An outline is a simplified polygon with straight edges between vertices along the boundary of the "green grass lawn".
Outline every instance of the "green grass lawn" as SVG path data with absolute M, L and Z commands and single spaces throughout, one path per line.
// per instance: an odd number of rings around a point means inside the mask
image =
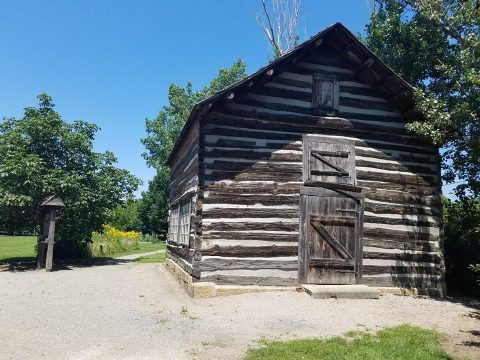
M 318 339 L 306 339 L 302 340 L 263 342 L 263 347 L 256 349 L 250 349 L 247 353 L 245 360 L 262 360 L 285 359 L 294 360 L 298 359 L 307 360 L 319 359 L 326 360 L 413 360 L 443 360 L 452 359 L 443 348 L 441 335 L 437 332 L 407 325 L 402 325 L 397 327 L 382 330 L 375 334 L 352 332 L 343 337 L 336 337 L 324 340 Z
M 159 254 L 155 254 L 142 257 L 136 260 L 134 260 L 138 263 L 164 263 L 165 261 L 165 253 L 157 253 Z
M 17 262 L 34 261 L 36 256 L 35 249 L 37 238 L 34 236 L 0 236 L 0 263 Z M 150 252 L 158 250 L 165 249 L 165 243 L 160 243 L 140 242 L 138 249 L 120 252 L 104 258 L 107 259 L 126 255 Z M 140 262 L 161 262 L 157 255 L 157 259 L 146 259 Z M 104 259 L 102 258 L 93 258 L 96 259 Z
M 3 263 L 15 261 L 31 261 L 35 260 L 36 253 L 35 252 L 35 247 L 37 239 L 35 236 L 0 236 L 0 263 Z

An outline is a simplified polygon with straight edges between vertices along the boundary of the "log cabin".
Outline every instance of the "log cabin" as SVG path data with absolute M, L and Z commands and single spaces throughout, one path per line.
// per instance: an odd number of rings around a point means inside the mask
M 170 207 L 166 266 L 183 280 L 192 296 L 195 287 L 210 286 L 300 286 L 304 284 L 365 284 L 373 287 L 402 290 L 442 296 L 444 292 L 444 263 L 442 243 L 440 160 L 438 150 L 429 140 L 413 134 L 406 129 L 405 123 L 422 115 L 414 110 L 413 88 L 385 64 L 340 23 L 336 23 L 251 75 L 196 105 L 193 109 L 168 160 L 171 171 Z

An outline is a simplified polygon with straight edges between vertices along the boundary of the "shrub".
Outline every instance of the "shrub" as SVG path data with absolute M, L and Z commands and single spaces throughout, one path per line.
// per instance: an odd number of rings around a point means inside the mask
M 479 273 L 475 271 L 475 265 L 480 263 L 480 200 L 460 200 L 453 202 L 450 199 L 443 198 L 443 206 L 445 245 L 446 278 L 447 288 L 450 294 L 471 295 L 479 294 L 480 290 L 479 284 L 476 281 Z
M 139 243 L 142 235 L 138 232 L 131 231 L 127 232 L 121 231 L 110 225 L 103 225 L 103 232 L 92 232 L 92 238 L 91 251 L 93 256 L 102 256 L 111 255 L 125 251 L 139 249 Z

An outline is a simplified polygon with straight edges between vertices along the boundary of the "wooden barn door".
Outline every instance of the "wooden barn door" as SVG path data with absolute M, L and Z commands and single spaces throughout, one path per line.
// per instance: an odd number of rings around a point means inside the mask
M 299 248 L 299 277 L 301 282 L 317 284 L 355 284 L 361 276 L 362 251 L 363 211 L 363 195 L 360 193 L 361 189 L 355 186 L 355 163 L 354 144 L 341 139 L 313 137 L 305 136 L 304 141 L 304 185 L 301 189 L 300 204 L 300 212 L 301 236 Z

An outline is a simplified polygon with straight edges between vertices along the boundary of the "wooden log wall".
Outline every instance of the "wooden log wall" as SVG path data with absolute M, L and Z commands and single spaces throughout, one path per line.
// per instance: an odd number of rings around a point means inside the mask
M 172 159 L 170 167 L 171 171 L 170 201 L 171 207 L 181 202 L 188 201 L 192 201 L 190 223 L 191 224 L 190 231 L 189 244 L 179 244 L 168 241 L 166 254 L 168 258 L 172 259 L 185 271 L 195 277 L 199 277 L 199 273 L 194 271 L 193 264 L 197 215 L 198 186 L 199 182 L 198 172 L 199 166 L 199 123 L 195 123 L 189 130 L 184 140 Z
M 197 233 L 196 267 L 202 281 L 213 281 L 220 284 L 297 285 L 297 273 L 299 229 L 299 188 L 302 184 L 302 137 L 306 134 L 317 134 L 355 140 L 357 185 L 364 187 L 365 198 L 363 282 L 369 285 L 436 288 L 441 283 L 443 271 L 443 259 L 439 241 L 441 235 L 439 159 L 437 150 L 427 142 L 407 132 L 402 116 L 370 86 L 356 79 L 353 70 L 345 66 L 339 57 L 326 49 L 318 52 L 272 77 L 271 81 L 209 114 L 202 124 L 200 144 L 199 178 L 202 191 L 197 223 L 201 228 Z M 339 115 L 329 117 L 313 116 L 311 110 L 312 72 L 338 76 L 340 88 Z

